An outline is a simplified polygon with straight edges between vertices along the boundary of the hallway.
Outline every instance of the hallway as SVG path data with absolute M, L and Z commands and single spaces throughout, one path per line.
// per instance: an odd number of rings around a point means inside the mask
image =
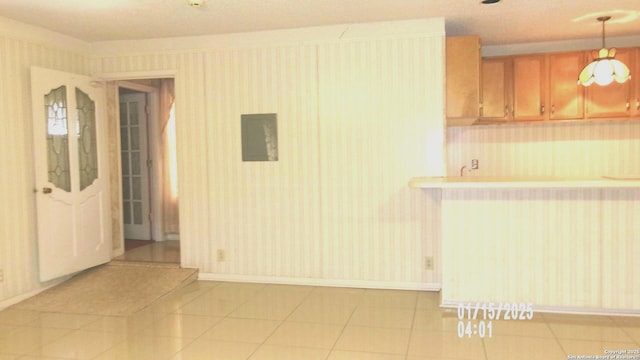
M 124 252 L 124 254 L 114 258 L 114 260 L 129 261 L 156 262 L 180 263 L 180 241 L 168 240 L 167 241 L 155 242 L 146 241 L 147 245 L 138 246 Z M 144 242 L 141 241 L 135 241 L 125 240 L 126 243 L 139 244 Z M 133 246 L 126 244 L 125 247 L 128 248 Z

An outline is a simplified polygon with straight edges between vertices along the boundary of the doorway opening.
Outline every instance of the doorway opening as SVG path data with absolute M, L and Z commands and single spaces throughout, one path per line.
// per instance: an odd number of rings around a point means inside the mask
M 175 136 L 174 88 L 173 79 L 138 79 L 115 81 L 114 103 L 116 109 L 119 158 L 118 179 L 120 191 L 119 199 L 121 231 L 120 247 L 114 260 L 180 263 L 180 246 L 178 212 L 177 166 Z

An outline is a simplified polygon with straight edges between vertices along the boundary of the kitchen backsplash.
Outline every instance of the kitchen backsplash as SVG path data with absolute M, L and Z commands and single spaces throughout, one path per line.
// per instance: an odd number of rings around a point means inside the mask
M 469 172 L 465 171 L 465 176 L 501 176 L 514 175 L 561 176 L 640 175 L 640 121 L 600 122 L 575 122 L 550 124 L 512 125 L 495 125 L 464 127 L 452 127 L 447 129 L 447 175 L 458 176 L 463 165 L 470 167 L 472 159 L 479 159 L 479 169 Z

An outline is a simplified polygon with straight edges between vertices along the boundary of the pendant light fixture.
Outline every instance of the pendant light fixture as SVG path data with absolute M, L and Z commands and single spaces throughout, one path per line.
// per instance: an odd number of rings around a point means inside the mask
M 602 48 L 598 51 L 592 51 L 593 61 L 584 68 L 579 75 L 578 84 L 585 86 L 589 86 L 594 83 L 601 86 L 605 86 L 611 84 L 614 80 L 619 83 L 623 83 L 630 79 L 630 70 L 625 64 L 615 58 L 616 48 L 607 49 L 605 46 L 605 22 L 612 18 L 609 16 L 603 16 L 596 19 L 602 23 Z

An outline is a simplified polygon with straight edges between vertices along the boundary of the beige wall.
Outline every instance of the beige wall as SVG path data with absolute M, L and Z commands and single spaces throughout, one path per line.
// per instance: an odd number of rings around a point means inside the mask
M 86 55 L 86 48 L 79 42 L 42 30 L 0 18 L 0 112 L 3 126 L 0 135 L 0 221 L 0 268 L 4 273 L 4 281 L 0 283 L 0 301 L 38 289 L 41 285 L 38 280 L 36 229 L 32 137 L 32 118 L 30 84 L 30 66 L 37 66 L 83 74 L 89 74 L 89 60 Z
M 605 122 L 578 121 L 553 124 L 513 125 L 496 125 L 448 128 L 447 133 L 447 153 L 448 175 L 458 174 L 462 165 L 470 165 L 471 159 L 479 159 L 481 168 L 469 175 L 529 175 L 552 176 L 587 176 L 640 174 L 640 122 L 635 121 L 623 122 Z
M 640 189 L 587 189 L 561 190 L 521 189 L 504 191 L 488 190 L 446 190 L 442 195 L 443 238 L 444 256 L 448 260 L 443 273 L 444 292 L 443 300 L 453 303 L 459 301 L 530 302 L 542 307 L 637 312 L 640 307 L 640 262 L 636 261 L 640 256 Z M 571 123 L 524 125 L 497 125 L 447 129 L 448 172 L 451 177 L 457 175 L 461 166 L 470 164 L 472 159 L 479 159 L 480 169 L 468 175 L 521 175 L 595 177 L 603 175 L 640 176 L 640 122 L 578 122 Z
M 141 48 L 120 42 L 103 44 L 94 62 L 93 72 L 112 74 L 176 70 L 176 99 L 180 185 L 181 241 L 183 266 L 198 267 L 205 278 L 411 288 L 438 287 L 439 273 L 423 269 L 424 256 L 435 256 L 438 251 L 439 221 L 438 205 L 429 195 L 407 189 L 407 179 L 418 174 L 442 174 L 444 170 L 443 87 L 443 21 L 410 22 L 411 32 L 397 33 L 397 27 L 381 24 L 374 37 L 355 25 L 339 40 L 344 28 L 319 29 L 301 41 L 286 31 L 255 34 L 253 42 L 244 38 L 240 45 L 230 46 L 226 37 L 214 37 L 206 49 L 129 53 L 123 49 Z M 241 162 L 240 114 L 277 112 L 278 116 L 279 162 Z M 226 262 L 217 262 L 217 249 L 226 251 Z

